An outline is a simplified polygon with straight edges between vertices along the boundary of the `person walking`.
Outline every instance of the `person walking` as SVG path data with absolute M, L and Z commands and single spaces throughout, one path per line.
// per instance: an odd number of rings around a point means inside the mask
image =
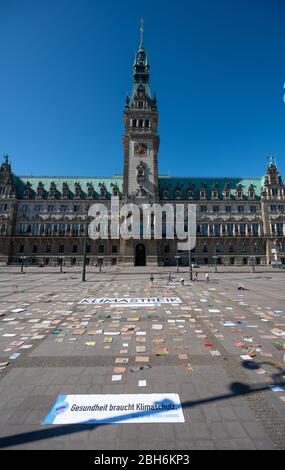
M 205 282 L 208 283 L 209 281 L 209 273 L 206 273 L 205 278 Z
M 198 281 L 198 273 L 196 270 L 194 280 L 195 281 L 199 282 Z
M 150 276 L 150 282 L 152 288 L 153 285 L 154 277 L 152 273 Z
M 183 287 L 184 285 L 184 278 L 181 278 L 180 282 Z
M 168 273 L 168 282 L 172 282 L 172 278 L 171 273 Z

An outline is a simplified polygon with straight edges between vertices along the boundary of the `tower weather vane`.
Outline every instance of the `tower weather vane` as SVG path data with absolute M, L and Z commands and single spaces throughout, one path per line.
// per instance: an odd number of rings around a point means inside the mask
M 141 35 L 141 43 L 143 43 L 143 39 L 144 27 L 144 21 L 143 17 L 140 21 L 141 25 L 140 29 Z
M 276 164 L 276 161 L 274 156 L 273 155 L 269 155 L 268 157 L 267 155 L 267 159 L 270 161 L 271 165 L 272 163 L 275 164 Z

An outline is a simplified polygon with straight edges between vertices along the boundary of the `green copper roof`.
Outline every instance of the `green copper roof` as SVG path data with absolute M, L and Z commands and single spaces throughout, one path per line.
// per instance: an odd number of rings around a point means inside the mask
M 243 190 L 244 198 L 246 199 L 249 186 L 252 184 L 256 195 L 256 199 L 260 199 L 262 187 L 264 182 L 264 177 L 176 177 L 161 175 L 159 178 L 159 194 L 161 199 L 165 186 L 169 191 L 169 199 L 175 199 L 175 189 L 180 188 L 182 193 L 182 199 L 187 199 L 187 191 L 190 185 L 194 185 L 194 199 L 200 199 L 199 195 L 199 191 L 202 185 L 206 185 L 206 193 L 207 199 L 210 199 L 212 186 L 216 185 L 218 192 L 219 199 L 223 199 L 223 192 L 226 185 L 229 186 L 231 197 L 235 198 L 237 185 L 240 184 Z M 31 186 L 32 193 L 32 197 L 36 196 L 38 184 L 42 181 L 45 191 L 49 191 L 51 183 L 54 182 L 60 197 L 63 183 L 68 183 L 71 198 L 75 193 L 75 183 L 79 183 L 83 193 L 83 198 L 87 197 L 88 191 L 87 183 L 92 183 L 95 193 L 95 198 L 99 198 L 100 194 L 100 183 L 105 185 L 107 192 L 107 197 L 110 198 L 112 194 L 114 185 L 118 185 L 120 193 L 122 193 L 123 175 L 114 175 L 110 177 L 76 176 L 71 177 L 69 176 L 18 176 L 14 176 L 14 184 L 16 185 L 18 197 L 23 198 L 25 185 L 29 182 Z
M 79 183 L 83 192 L 83 197 L 87 197 L 87 183 L 92 183 L 95 191 L 95 198 L 99 198 L 100 192 L 99 184 L 105 183 L 107 191 L 107 197 L 111 197 L 113 190 L 113 185 L 117 184 L 121 193 L 122 191 L 122 183 L 123 179 L 122 175 L 115 175 L 111 177 L 80 177 L 72 176 L 74 177 L 64 176 L 59 177 L 57 176 L 24 176 L 14 177 L 14 184 L 16 185 L 18 196 L 23 197 L 25 185 L 29 182 L 31 184 L 32 194 L 32 198 L 36 195 L 38 184 L 42 181 L 45 191 L 49 192 L 50 184 L 54 182 L 59 193 L 61 193 L 63 183 L 67 183 L 71 194 L 75 195 L 75 183 Z
M 213 185 L 216 185 L 218 191 L 219 199 L 223 199 L 223 191 L 226 185 L 229 185 L 231 197 L 235 198 L 237 184 L 241 184 L 243 190 L 244 198 L 247 198 L 247 192 L 250 185 L 253 185 L 257 199 L 260 199 L 264 178 L 262 177 L 210 177 L 182 177 L 160 176 L 159 179 L 159 194 L 162 199 L 162 191 L 165 186 L 169 191 L 169 199 L 174 199 L 174 193 L 176 188 L 180 187 L 182 194 L 182 199 L 187 199 L 187 190 L 190 184 L 194 184 L 194 199 L 200 199 L 199 195 L 199 191 L 202 185 L 206 185 L 206 193 L 207 199 L 210 199 Z

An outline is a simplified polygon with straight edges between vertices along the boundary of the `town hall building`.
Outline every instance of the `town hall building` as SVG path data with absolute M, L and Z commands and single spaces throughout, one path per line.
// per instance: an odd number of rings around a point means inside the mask
M 106 265 L 153 265 L 168 266 L 177 264 L 188 265 L 189 261 L 203 265 L 215 264 L 234 265 L 285 263 L 285 226 L 284 222 L 285 188 L 274 158 L 270 156 L 264 175 L 259 177 L 174 177 L 159 175 L 159 143 L 158 124 L 159 118 L 157 98 L 150 90 L 150 68 L 141 33 L 141 40 L 133 67 L 133 91 L 125 100 L 123 145 L 124 157 L 123 175 L 115 175 L 108 177 L 93 176 L 75 177 L 44 176 L 32 177 L 19 176 L 14 173 L 9 158 L 5 154 L 0 170 L 0 262 L 10 264 L 18 263 L 22 261 L 35 265 L 78 265 L 82 263 L 85 245 L 87 264 L 96 265 L 99 259 Z M 131 202 L 140 206 L 146 203 L 166 204 L 196 204 L 196 247 L 189 252 L 177 250 L 177 239 L 169 240 L 164 235 L 161 240 L 152 239 L 144 240 L 103 239 L 93 240 L 88 237 L 86 243 L 87 211 L 91 204 L 101 201 L 110 208 L 112 196 L 119 196 L 120 204 Z

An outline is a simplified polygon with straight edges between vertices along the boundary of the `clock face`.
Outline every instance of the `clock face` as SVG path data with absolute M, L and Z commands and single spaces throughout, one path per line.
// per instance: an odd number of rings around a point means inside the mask
M 138 156 L 146 155 L 147 153 L 147 145 L 143 143 L 136 143 L 134 147 L 135 153 L 135 155 L 140 155 Z

